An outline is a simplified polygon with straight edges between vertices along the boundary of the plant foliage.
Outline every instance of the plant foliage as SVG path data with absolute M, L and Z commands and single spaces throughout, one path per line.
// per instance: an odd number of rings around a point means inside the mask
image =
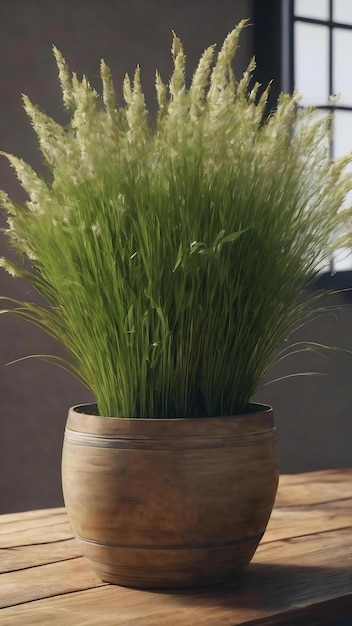
M 16 263 L 1 259 L 4 268 L 27 281 L 43 295 L 48 305 L 39 306 L 29 302 L 17 303 L 11 311 L 37 324 L 64 344 L 73 357 L 65 364 L 95 395 L 101 415 L 157 418 L 228 414 L 243 411 L 262 378 L 275 361 L 276 348 L 311 312 L 301 293 L 312 275 L 332 250 L 334 236 L 350 212 L 342 205 L 352 182 L 345 172 L 349 157 L 333 162 L 329 156 L 329 121 L 319 120 L 313 110 L 300 110 L 296 96 L 280 95 L 275 112 L 264 120 L 268 91 L 253 82 L 254 60 L 238 82 L 232 72 L 232 62 L 245 21 L 241 22 L 226 38 L 216 57 L 214 45 L 204 51 L 189 87 L 185 86 L 185 56 L 181 42 L 174 34 L 172 46 L 174 70 L 167 86 L 156 73 L 157 116 L 149 121 L 137 67 L 132 83 L 127 75 L 123 85 L 125 107 L 117 106 L 109 68 L 101 61 L 102 98 L 84 78 L 71 74 L 60 52 L 54 48 L 65 106 L 70 114 L 69 124 L 63 128 L 24 97 L 24 106 L 39 139 L 39 145 L 51 174 L 47 180 L 33 171 L 26 162 L 6 154 L 29 198 L 21 207 L 2 193 L 1 200 L 8 217 L 7 238 L 23 259 Z

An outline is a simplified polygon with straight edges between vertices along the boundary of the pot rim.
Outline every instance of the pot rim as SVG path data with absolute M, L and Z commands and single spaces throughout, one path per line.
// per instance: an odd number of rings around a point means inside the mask
M 270 406 L 252 402 L 249 406 L 253 410 L 242 415 L 228 416 L 189 418 L 118 418 L 95 415 L 83 412 L 97 407 L 93 404 L 78 405 L 69 409 L 65 432 L 65 440 L 77 443 L 77 436 L 81 443 L 92 444 L 92 438 L 101 445 L 103 439 L 110 446 L 113 439 L 119 442 L 123 439 L 125 441 L 143 442 L 153 440 L 155 445 L 159 444 L 165 447 L 165 441 L 172 442 L 173 446 L 184 448 L 195 441 L 201 440 L 203 446 L 207 439 L 210 446 L 214 448 L 214 442 L 224 441 L 247 442 L 252 442 L 256 436 L 263 438 L 272 438 L 275 430 L 273 411 Z
M 100 418 L 103 420 L 121 420 L 123 421 L 157 423 L 164 422 L 183 422 L 196 421 L 198 422 L 202 420 L 206 421 L 210 420 L 219 419 L 247 418 L 259 414 L 270 415 L 274 412 L 271 406 L 263 403 L 255 402 L 249 402 L 247 406 L 248 410 L 242 413 L 227 415 L 203 416 L 198 417 L 154 418 L 130 417 L 124 417 L 102 416 L 97 413 L 97 403 L 85 403 L 72 406 L 69 410 L 69 414 L 84 415 L 88 417 Z M 90 408 L 93 412 L 88 412 Z

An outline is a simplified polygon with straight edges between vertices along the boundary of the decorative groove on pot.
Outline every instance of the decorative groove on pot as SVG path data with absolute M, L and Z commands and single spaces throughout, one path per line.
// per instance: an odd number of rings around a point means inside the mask
M 97 563 L 91 562 L 93 568 L 96 573 L 103 581 L 118 585 L 140 589 L 163 589 L 167 588 L 175 589 L 190 588 L 225 583 L 232 579 L 237 578 L 240 573 L 248 566 L 250 559 L 247 558 L 237 561 L 237 567 L 231 569 L 214 569 L 210 574 L 209 571 L 204 572 L 204 564 L 198 566 L 192 564 L 192 573 L 188 570 L 178 570 L 173 567 L 167 569 L 155 568 L 153 565 L 153 572 L 151 577 L 148 569 L 136 568 L 126 566 L 117 568 L 113 565 L 100 565 L 96 567 Z M 165 586 L 165 580 L 170 582 Z
M 203 550 L 204 548 L 208 548 L 208 544 L 183 544 L 182 546 L 178 545 L 163 545 L 157 544 L 153 545 L 131 544 L 130 545 L 126 544 L 120 545 L 85 539 L 76 534 L 76 538 L 81 542 L 88 545 L 104 547 L 114 549 L 128 549 L 149 550 Z M 229 548 L 241 544 L 246 543 L 251 544 L 255 542 L 259 543 L 263 536 L 263 532 L 256 535 L 243 539 L 228 541 L 216 541 L 212 542 L 212 549 L 216 550 L 217 549 Z
M 87 546 L 86 541 L 81 546 L 84 554 L 90 561 L 94 570 L 105 581 L 127 586 L 147 588 L 190 587 L 213 584 L 229 580 L 240 573 L 249 563 L 258 545 L 260 538 L 256 537 L 250 541 L 238 542 L 236 546 L 222 548 L 210 547 L 183 550 L 185 548 L 167 550 L 163 556 L 159 548 L 155 550 L 149 550 L 147 555 L 143 550 L 137 549 L 129 550 L 121 549 L 105 549 L 100 546 Z
M 253 413 L 232 417 L 163 420 L 106 418 L 82 413 L 89 408 L 70 409 L 63 451 L 63 488 L 66 507 L 75 534 L 80 541 L 83 552 L 98 575 L 105 581 L 123 585 L 145 588 L 189 587 L 218 583 L 232 578 L 249 563 L 264 532 L 273 506 L 278 480 L 278 466 L 273 417 L 271 408 L 258 406 Z
M 224 436 L 215 436 L 209 437 L 197 435 L 193 435 L 173 438 L 169 437 L 139 437 L 125 436 L 127 437 L 109 435 L 105 436 L 82 433 L 65 428 L 65 440 L 70 443 L 83 446 L 105 448 L 128 449 L 167 449 L 174 448 L 189 449 L 227 447 L 236 447 L 254 445 L 272 438 L 273 434 L 273 429 L 261 432 L 253 432 L 246 435 Z

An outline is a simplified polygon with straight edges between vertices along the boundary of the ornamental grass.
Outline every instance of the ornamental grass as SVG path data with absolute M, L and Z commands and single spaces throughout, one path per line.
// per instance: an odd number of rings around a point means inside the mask
M 109 67 L 101 61 L 102 96 L 84 79 L 71 74 L 61 53 L 54 47 L 68 123 L 61 127 L 24 96 L 24 106 L 34 128 L 47 167 L 45 177 L 14 156 L 6 154 L 29 198 L 21 205 L 15 203 L 3 192 L 0 200 L 8 218 L 7 241 L 18 253 L 17 262 L 1 259 L 2 267 L 28 282 L 44 297 L 46 304 L 11 301 L 8 311 L 40 326 L 68 349 L 71 358 L 46 357 L 72 371 L 94 394 L 101 415 L 117 417 L 166 418 L 237 414 L 244 411 L 263 377 L 278 358 L 286 356 L 292 347 L 278 353 L 278 348 L 319 304 L 304 295 L 306 286 L 339 242 L 336 238 L 351 212 L 343 203 L 352 183 L 345 169 L 351 157 L 333 161 L 329 153 L 329 120 L 319 119 L 314 110 L 299 108 L 297 96 L 282 94 L 273 113 L 265 115 L 268 91 L 253 81 L 254 59 L 239 81 L 232 72 L 232 62 L 245 21 L 241 22 L 227 37 L 217 55 L 214 45 L 205 50 L 189 85 L 185 85 L 185 57 L 181 41 L 174 35 L 172 45 L 174 69 L 167 85 L 156 72 L 157 115 L 152 118 L 147 113 L 138 67 L 132 82 L 127 75 L 123 83 L 124 107 L 116 102 Z

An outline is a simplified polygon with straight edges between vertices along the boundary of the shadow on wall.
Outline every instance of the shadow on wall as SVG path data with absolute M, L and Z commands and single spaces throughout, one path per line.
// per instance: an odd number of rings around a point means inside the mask
M 133 73 L 136 65 L 141 64 L 141 77 L 148 105 L 151 109 L 154 101 L 154 75 L 156 66 L 164 79 L 168 78 L 171 68 L 171 31 L 175 30 L 183 41 L 188 58 L 189 72 L 193 71 L 203 49 L 212 43 L 220 42 L 239 20 L 252 14 L 252 0 L 221 0 L 216 4 L 209 0 L 166 2 L 131 0 L 127 3 L 122 0 L 63 0 L 59 3 L 39 0 L 5 0 L 1 6 L 0 41 L 0 148 L 23 158 L 39 170 L 42 166 L 40 154 L 35 148 L 35 139 L 21 105 L 22 92 L 62 124 L 65 120 L 57 77 L 57 71 L 51 49 L 53 43 L 61 50 L 70 65 L 80 75 L 85 72 L 94 86 L 99 72 L 99 60 L 103 57 L 110 67 L 116 86 L 121 85 L 125 71 Z M 4 368 L 4 364 L 17 358 L 32 354 L 63 354 L 61 347 L 33 326 L 9 316 L 0 316 L 0 513 L 62 505 L 60 470 L 62 438 L 68 406 L 92 400 L 90 393 L 64 371 L 34 359 Z M 0 294 L 15 298 L 35 300 L 37 296 L 23 283 L 12 280 L 0 270 Z M 6 190 L 13 199 L 21 199 L 22 195 L 13 175 L 4 159 L 0 169 L 0 189 Z M 252 53 L 252 32 L 249 28 L 244 35 L 238 56 L 236 72 L 241 74 Z M 5 240 L 0 238 L 0 257 L 4 254 Z

